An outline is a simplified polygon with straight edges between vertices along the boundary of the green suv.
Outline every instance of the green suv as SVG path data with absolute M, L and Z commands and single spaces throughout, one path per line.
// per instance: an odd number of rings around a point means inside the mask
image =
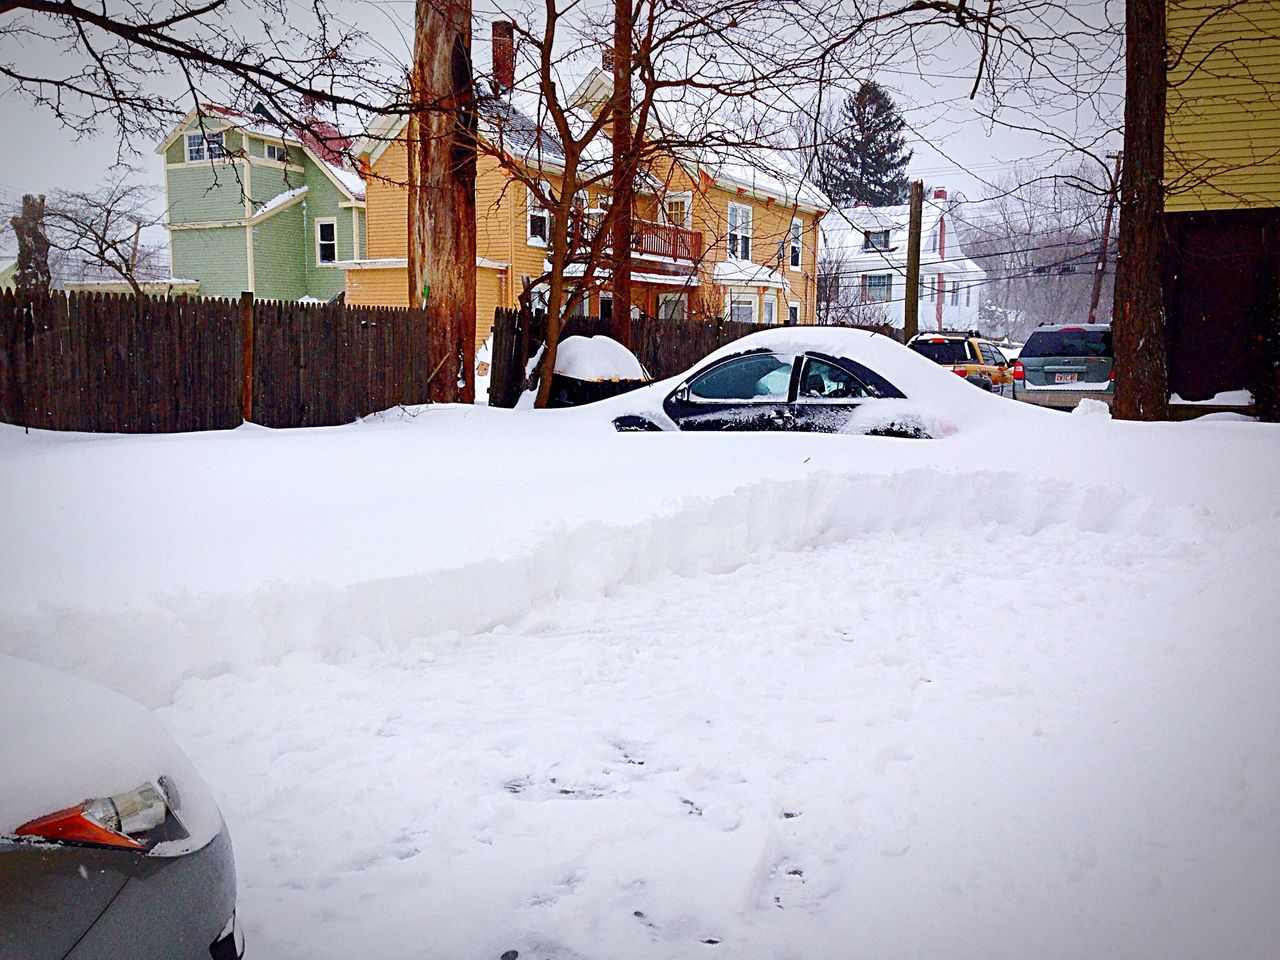
M 1096 399 L 1111 404 L 1114 391 L 1113 356 L 1111 327 L 1107 324 L 1042 325 L 1030 335 L 1013 366 L 1014 397 L 1018 400 L 1061 409 L 1073 409 L 1083 398 Z

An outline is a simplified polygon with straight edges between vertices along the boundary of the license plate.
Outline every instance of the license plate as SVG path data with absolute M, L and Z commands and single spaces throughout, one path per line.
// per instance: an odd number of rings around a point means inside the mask
M 1055 383 L 1075 383 L 1077 380 L 1077 373 L 1057 373 L 1055 376 Z

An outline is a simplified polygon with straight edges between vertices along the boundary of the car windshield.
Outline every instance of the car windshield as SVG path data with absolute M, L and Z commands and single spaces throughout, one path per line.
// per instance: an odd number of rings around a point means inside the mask
M 1112 337 L 1110 328 L 1102 329 L 1067 328 L 1060 330 L 1038 330 L 1032 333 L 1020 353 L 1020 359 L 1063 357 L 1093 357 L 1112 358 Z
M 913 340 L 910 345 L 912 349 L 937 363 L 944 364 L 952 364 L 968 362 L 969 357 L 967 340 L 953 340 L 942 338 L 931 338 L 924 340 Z

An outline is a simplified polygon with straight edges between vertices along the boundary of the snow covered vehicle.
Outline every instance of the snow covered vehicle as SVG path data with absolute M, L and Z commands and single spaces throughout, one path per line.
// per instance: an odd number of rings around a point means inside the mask
M 823 327 L 782 327 L 751 334 L 713 353 L 691 371 L 609 401 L 616 431 L 707 430 L 745 430 L 847 433 L 918 438 L 946 435 L 968 414 L 1000 415 L 987 406 L 992 397 L 971 389 L 963 380 L 895 340 L 866 330 Z
M 626 393 L 650 383 L 652 379 L 635 355 L 619 342 L 603 335 L 568 337 L 558 345 L 549 406 L 554 407 L 578 406 Z
M 23 660 L 0 656 L 0 726 L 6 733 L 0 781 L 0 957 L 28 960 L 85 960 L 112 957 L 151 957 L 169 960 L 239 960 L 244 944 L 235 922 L 236 884 L 231 842 L 217 805 L 187 757 L 144 707 L 105 688 Z

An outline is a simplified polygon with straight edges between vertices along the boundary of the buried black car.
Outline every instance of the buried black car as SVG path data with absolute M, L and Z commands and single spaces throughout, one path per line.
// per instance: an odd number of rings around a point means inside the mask
M 753 334 L 717 351 L 688 373 L 609 401 L 614 410 L 613 425 L 618 431 L 716 431 L 733 430 L 850 433 L 904 437 L 936 436 L 935 414 L 945 421 L 954 408 L 969 405 L 971 398 L 956 391 L 963 384 L 891 339 L 862 330 L 790 327 Z

